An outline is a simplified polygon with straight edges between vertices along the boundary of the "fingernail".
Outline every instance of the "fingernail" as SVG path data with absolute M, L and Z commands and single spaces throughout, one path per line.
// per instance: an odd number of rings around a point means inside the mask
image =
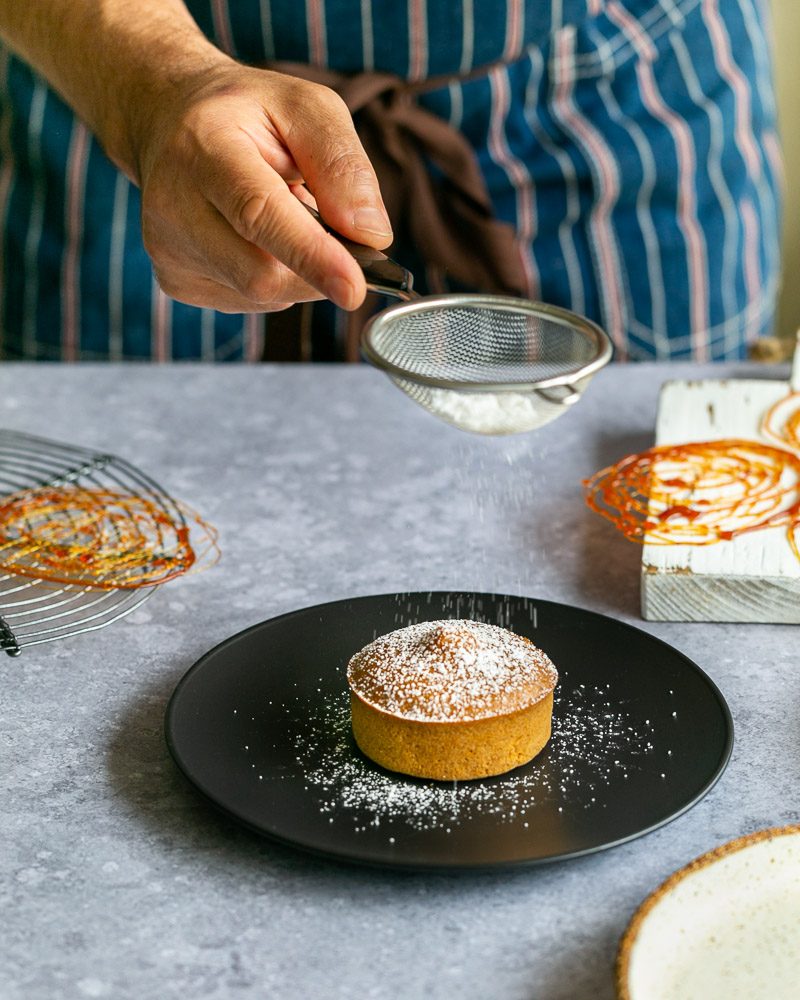
M 361 207 L 354 212 L 353 223 L 355 228 L 374 235 L 383 236 L 392 236 L 392 229 L 387 216 L 380 210 L 376 208 L 366 207 Z
M 327 296 L 337 305 L 346 309 L 350 308 L 355 296 L 355 290 L 352 284 L 344 278 L 337 276 L 328 279 L 325 286 Z

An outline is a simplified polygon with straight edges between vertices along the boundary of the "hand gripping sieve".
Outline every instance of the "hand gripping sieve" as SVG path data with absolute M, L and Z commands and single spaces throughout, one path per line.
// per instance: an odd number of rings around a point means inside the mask
M 526 299 L 482 294 L 451 294 L 422 297 L 413 292 L 413 278 L 409 271 L 377 250 L 356 244 L 325 227 L 352 255 L 362 269 L 369 290 L 401 300 L 370 318 L 362 335 L 362 351 L 367 360 L 385 372 L 400 389 L 435 416 L 463 430 L 492 435 L 511 434 L 533 430 L 548 423 L 578 401 L 593 375 L 611 359 L 612 345 L 606 333 L 592 321 L 565 309 Z

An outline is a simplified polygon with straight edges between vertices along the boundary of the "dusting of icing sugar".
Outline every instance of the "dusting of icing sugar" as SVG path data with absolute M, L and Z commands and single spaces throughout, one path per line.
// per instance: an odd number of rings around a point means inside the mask
M 515 434 L 535 429 L 547 423 L 564 411 L 563 405 L 530 392 L 514 391 L 465 392 L 446 389 L 428 388 L 424 396 L 424 405 L 439 418 L 464 430 L 479 434 L 494 435 Z
M 347 671 L 348 683 L 361 700 L 373 707 L 404 719 L 433 722 L 470 721 L 508 713 L 533 705 L 552 691 L 558 680 L 556 669 L 546 654 L 526 638 L 496 625 L 461 619 L 415 623 L 379 637 L 351 658 Z
M 642 756 L 654 750 L 650 723 L 634 724 L 603 687 L 580 685 L 570 693 L 567 704 L 557 692 L 552 734 L 544 755 L 524 767 L 495 779 L 463 782 L 442 782 L 418 779 L 385 771 L 361 755 L 352 741 L 349 706 L 343 695 L 320 704 L 298 727 L 295 743 L 296 760 L 303 770 L 305 789 L 316 798 L 319 811 L 330 823 L 347 824 L 355 834 L 384 826 L 388 833 L 399 832 L 403 827 L 418 831 L 440 830 L 449 833 L 475 817 L 491 815 L 499 824 L 534 823 L 535 809 L 549 802 L 557 813 L 604 808 L 610 786 L 626 781 Z

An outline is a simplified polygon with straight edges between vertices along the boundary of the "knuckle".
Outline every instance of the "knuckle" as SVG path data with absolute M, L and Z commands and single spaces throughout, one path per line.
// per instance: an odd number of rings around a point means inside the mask
M 281 265 L 271 266 L 255 268 L 246 275 L 242 276 L 235 289 L 237 294 L 244 300 L 261 311 L 280 311 L 299 301 L 305 301 L 317 296 L 311 288 L 287 267 Z
M 334 174 L 340 178 L 346 179 L 355 188 L 373 189 L 376 184 L 375 176 L 363 153 L 353 149 L 345 150 L 339 149 L 332 152 L 325 167 L 327 173 Z
M 278 298 L 279 287 L 274 275 L 262 270 L 250 272 L 242 277 L 237 287 L 239 294 L 250 302 L 258 304 L 271 302 Z
M 275 261 L 258 254 L 248 254 L 229 262 L 225 283 L 230 287 L 241 300 L 259 307 L 273 302 L 288 300 L 289 296 L 286 286 L 286 270 Z
M 286 291 L 298 275 L 313 285 L 323 279 L 327 242 L 332 239 L 319 227 L 312 227 L 312 233 L 299 232 L 293 224 L 291 215 L 278 208 L 279 191 L 243 194 L 235 199 L 229 218 L 231 225 L 244 240 L 270 255 L 276 255 L 282 263 L 267 260 L 242 262 L 242 267 L 235 272 L 235 288 L 254 301 L 286 301 Z
M 339 94 L 331 88 L 321 85 L 314 85 L 318 88 L 315 97 L 324 111 L 331 115 L 337 116 L 346 119 L 349 123 L 351 119 L 349 110 L 345 102 Z
M 356 175 L 366 172 L 363 156 L 351 149 L 340 149 L 332 149 L 328 157 L 327 165 L 329 170 L 334 170 L 340 174 Z
M 306 113 L 322 112 L 350 118 L 350 114 L 345 102 L 335 90 L 323 84 L 292 76 L 290 86 L 287 93 L 288 100 L 294 111 L 298 110 L 298 106 L 305 109 Z
M 319 277 L 317 241 L 312 239 L 293 246 L 287 260 L 287 264 L 291 272 L 313 282 L 314 279 Z M 288 279 L 288 273 L 283 276 Z M 288 282 L 284 281 L 284 285 Z
M 238 233 L 249 242 L 264 245 L 275 222 L 274 200 L 275 192 L 254 192 L 250 189 L 232 194 L 232 204 L 230 216 L 232 224 Z

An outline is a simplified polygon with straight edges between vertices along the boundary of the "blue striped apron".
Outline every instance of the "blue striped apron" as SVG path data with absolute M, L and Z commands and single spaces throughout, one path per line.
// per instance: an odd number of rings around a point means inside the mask
M 350 73 L 377 70 L 411 80 L 446 77 L 441 87 L 421 93 L 419 102 L 466 135 L 475 153 L 497 217 L 512 224 L 529 296 L 584 312 L 607 328 L 622 359 L 734 359 L 744 356 L 748 343 L 772 328 L 779 270 L 780 155 L 776 132 L 766 0 L 407 0 L 390 4 L 372 0 L 187 0 L 199 27 L 224 51 L 249 64 L 288 59 Z M 0 356 L 5 358 L 257 360 L 269 335 L 269 317 L 220 314 L 171 301 L 158 289 L 140 238 L 138 191 L 114 168 L 85 127 L 33 70 L 0 48 Z M 326 303 L 315 311 L 309 354 L 318 359 L 341 358 L 347 319 Z M 391 252 L 414 270 L 419 288 L 426 289 L 425 247 L 399 246 Z

